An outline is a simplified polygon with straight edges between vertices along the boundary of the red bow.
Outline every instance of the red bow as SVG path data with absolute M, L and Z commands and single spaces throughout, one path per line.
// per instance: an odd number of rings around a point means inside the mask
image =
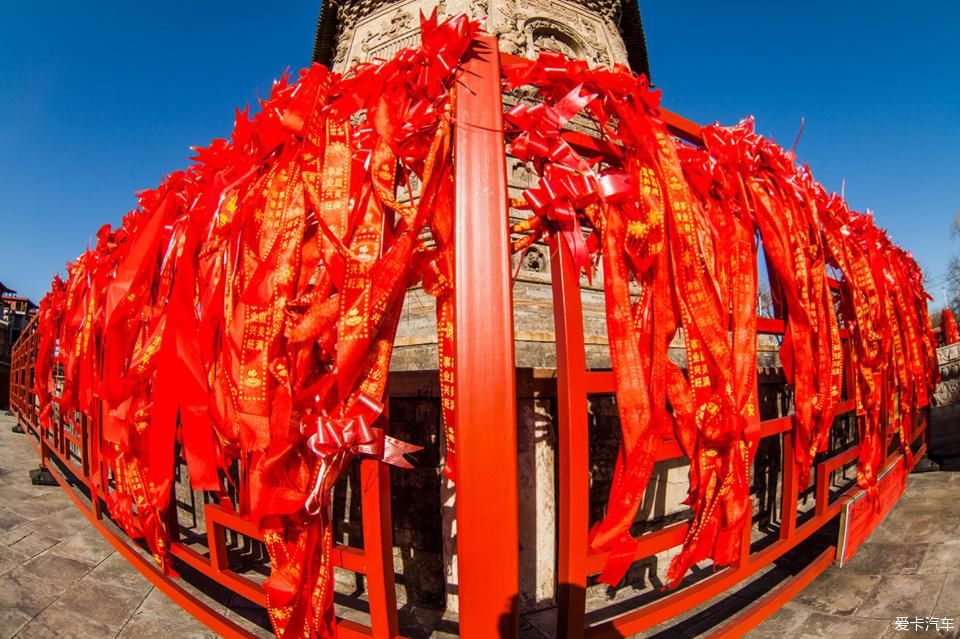
M 369 457 L 401 468 L 414 468 L 403 456 L 423 448 L 385 435 L 382 429 L 371 426 L 383 412 L 383 404 L 362 392 L 346 414 L 336 419 L 324 414 L 317 417 L 316 430 L 308 439 L 307 446 L 322 463 L 341 453 Z M 307 514 L 318 515 L 322 508 L 322 491 L 326 473 L 321 470 L 305 503 Z

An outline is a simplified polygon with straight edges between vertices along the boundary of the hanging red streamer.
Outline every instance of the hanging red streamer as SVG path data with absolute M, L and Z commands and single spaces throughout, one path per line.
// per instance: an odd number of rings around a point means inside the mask
M 108 490 L 107 477 L 95 478 L 113 516 L 132 537 L 144 537 L 161 569 L 172 575 L 167 525 L 175 468 L 175 445 L 180 442 L 193 488 L 229 497 L 230 467 L 239 463 L 246 482 L 235 507 L 262 530 L 271 561 L 271 576 L 266 582 L 269 614 L 278 638 L 334 637 L 331 489 L 351 460 L 358 455 L 409 468 L 405 455 L 420 448 L 388 437 L 378 425 L 401 304 L 406 289 L 424 277 L 444 314 L 450 307 L 452 180 L 452 100 L 457 77 L 479 26 L 462 16 L 439 23 L 435 14 L 421 20 L 421 44 L 381 63 L 359 65 L 343 76 L 314 64 L 293 84 L 280 80 L 255 117 L 238 110 L 232 137 L 196 150 L 195 164 L 139 196 L 139 205 L 117 229 L 101 228 L 95 246 L 69 265 L 67 282 L 56 280 L 41 306 L 36 388 L 48 426 L 59 372 L 63 371 L 58 410 L 102 415 L 102 450 L 115 485 Z M 427 228 L 435 230 L 436 246 L 423 240 Z
M 736 561 L 751 520 L 749 470 L 759 436 L 757 389 L 757 247 L 762 246 L 779 316 L 787 321 L 780 357 L 795 396 L 797 426 L 792 430 L 801 485 L 806 485 L 816 452 L 823 451 L 843 392 L 843 331 L 849 332 L 855 379 L 847 392 L 855 398 L 860 444 L 858 479 L 872 495 L 883 454 L 881 415 L 890 420 L 909 459 L 905 416 L 927 405 L 936 374 L 933 342 L 920 271 L 912 257 L 895 247 L 869 216 L 850 211 L 840 197 L 828 193 L 784 149 L 754 133 L 750 119 L 735 127 L 705 127 L 701 149 L 674 140 L 660 116 L 659 93 L 650 91 L 645 80 L 622 67 L 594 68 L 551 51 L 526 61 L 505 70 L 507 89 L 532 85 L 539 101 L 519 104 L 507 113 L 511 153 L 532 165 L 540 180 L 515 205 L 529 210 L 533 218 L 516 225 L 512 232 L 526 234 L 513 245 L 519 251 L 546 234 L 555 235 L 578 269 L 602 261 L 609 343 L 623 436 L 605 516 L 590 532 L 591 547 L 610 552 L 600 581 L 617 584 L 635 559 L 636 543 L 630 532 L 663 436 L 674 436 L 691 462 L 689 497 L 694 516 L 680 554 L 671 562 L 667 582 L 675 586 L 693 564 L 709 558 L 719 567 Z M 609 152 L 601 158 L 580 154 L 562 138 L 563 129 L 575 118 L 598 128 Z M 682 327 L 687 366 L 680 368 L 668 359 L 667 350 Z
M 271 575 L 264 585 L 276 635 L 292 639 L 336 636 L 333 608 L 331 489 L 351 461 L 359 455 L 403 467 L 418 447 L 392 439 L 381 429 L 385 387 L 404 292 L 418 281 L 437 299 L 439 363 L 448 476 L 455 476 L 453 197 L 452 111 L 457 77 L 479 26 L 462 16 L 439 23 L 434 15 L 421 21 L 421 45 L 340 76 L 316 64 L 292 84 L 282 78 L 255 117 L 238 110 L 232 137 L 198 149 L 194 165 L 139 196 L 139 205 L 118 228 L 100 228 L 95 246 L 72 263 L 41 303 L 35 389 L 46 429 L 54 408 L 100 416 L 102 452 L 114 481 L 96 474 L 111 514 L 131 536 L 144 537 L 161 569 L 171 574 L 168 522 L 178 442 L 194 488 L 228 497 L 230 469 L 239 464 L 246 482 L 237 509 L 261 528 L 271 559 Z M 754 132 L 752 122 L 704 128 L 702 149 L 673 139 L 660 116 L 659 94 L 624 67 L 594 68 L 553 52 L 505 69 L 507 89 L 532 84 L 540 97 L 507 112 L 511 154 L 533 166 L 540 180 L 518 202 L 532 217 L 515 227 L 518 251 L 547 234 L 557 237 L 578 270 L 601 265 L 622 438 L 606 513 L 589 534 L 592 548 L 611 552 L 601 580 L 617 583 L 636 556 L 633 523 L 663 437 L 675 437 L 691 462 L 689 499 L 694 515 L 681 552 L 670 565 L 668 581 L 676 585 L 692 565 L 706 558 L 725 566 L 740 557 L 751 515 L 749 471 L 760 433 L 757 394 L 757 255 L 762 246 L 776 306 L 787 327 L 779 355 L 795 396 L 797 426 L 792 430 L 801 484 L 807 480 L 816 453 L 823 450 L 843 393 L 855 400 L 860 446 L 858 481 L 873 493 L 884 452 L 880 421 L 892 422 L 909 457 L 904 417 L 927 405 L 936 375 L 934 344 L 919 267 L 872 222 L 825 189 L 787 152 Z M 577 152 L 561 135 L 576 117 L 595 123 L 610 154 L 602 159 Z M 687 358 L 682 368 L 669 359 L 668 349 L 681 330 Z M 844 388 L 844 357 L 856 373 Z
M 941 318 L 941 325 L 944 345 L 951 345 L 960 342 L 960 334 L 958 330 L 957 324 L 951 309 L 947 308 L 942 311 Z

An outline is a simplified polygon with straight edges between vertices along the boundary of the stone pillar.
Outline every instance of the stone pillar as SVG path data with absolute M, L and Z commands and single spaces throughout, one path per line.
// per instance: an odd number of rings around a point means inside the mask
M 556 511 L 554 405 L 555 387 L 553 371 L 535 371 L 531 369 L 518 369 L 518 434 L 519 516 L 520 535 L 519 558 L 520 610 L 526 612 L 553 606 L 555 602 Z M 444 479 L 441 488 L 441 506 L 444 572 L 446 577 L 446 609 L 448 614 L 455 613 L 459 607 L 458 592 L 455 502 L 457 489 L 450 481 Z
M 459 602 L 456 533 L 456 497 L 455 486 L 452 481 L 444 477 L 441 486 L 441 526 L 443 538 L 443 569 L 446 582 L 445 608 L 448 615 L 457 615 L 459 611 Z
M 518 421 L 519 529 L 520 539 L 519 558 L 520 610 L 525 613 L 554 605 L 556 574 L 556 512 L 557 500 L 555 486 L 556 433 L 555 428 L 555 385 L 553 371 L 519 369 L 518 374 Z
M 938 462 L 943 470 L 955 470 L 960 469 L 960 409 L 960 343 L 937 348 L 937 352 L 941 379 L 934 394 L 931 412 L 929 457 Z

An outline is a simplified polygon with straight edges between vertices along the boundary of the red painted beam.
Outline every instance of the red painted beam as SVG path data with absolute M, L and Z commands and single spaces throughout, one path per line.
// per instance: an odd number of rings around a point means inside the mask
M 456 495 L 458 568 L 461 636 L 465 639 L 512 638 L 518 636 L 518 521 L 515 374 L 505 150 L 502 110 L 501 76 L 496 38 L 484 35 L 475 41 L 476 56 L 465 64 L 456 95 L 455 157 L 455 288 L 456 348 L 455 389 L 457 408 L 455 435 L 457 439 Z
M 706 637 L 710 639 L 734 639 L 742 636 L 782 607 L 787 602 L 806 587 L 834 561 L 836 554 L 836 547 L 830 546 L 796 575 L 755 602 L 736 617 L 718 628 Z
M 557 514 L 558 548 L 557 582 L 558 586 L 558 636 L 564 639 L 582 639 L 584 630 L 586 585 L 588 573 L 589 477 L 589 439 L 587 417 L 587 395 L 590 391 L 608 393 L 614 390 L 613 373 L 588 373 L 586 367 L 579 277 L 574 268 L 572 257 L 566 244 L 553 238 L 551 242 L 551 265 L 556 335 L 559 481 L 559 509 Z

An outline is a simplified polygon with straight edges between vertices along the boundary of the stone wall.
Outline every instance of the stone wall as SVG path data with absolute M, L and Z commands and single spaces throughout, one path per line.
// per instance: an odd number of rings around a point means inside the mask
M 627 63 L 627 53 L 616 22 L 620 14 L 621 4 L 616 0 L 590 0 L 583 2 L 564 0 L 411 0 L 402 1 L 363 0 L 339 3 L 337 11 L 338 32 L 337 46 L 332 63 L 334 70 L 343 71 L 356 63 L 390 56 L 400 49 L 417 43 L 419 38 L 419 13 L 429 14 L 436 7 L 441 17 L 463 12 L 476 19 L 486 19 L 486 30 L 498 36 L 501 50 L 511 54 L 532 57 L 537 51 L 547 49 L 560 51 L 571 57 L 585 59 L 595 64 Z

